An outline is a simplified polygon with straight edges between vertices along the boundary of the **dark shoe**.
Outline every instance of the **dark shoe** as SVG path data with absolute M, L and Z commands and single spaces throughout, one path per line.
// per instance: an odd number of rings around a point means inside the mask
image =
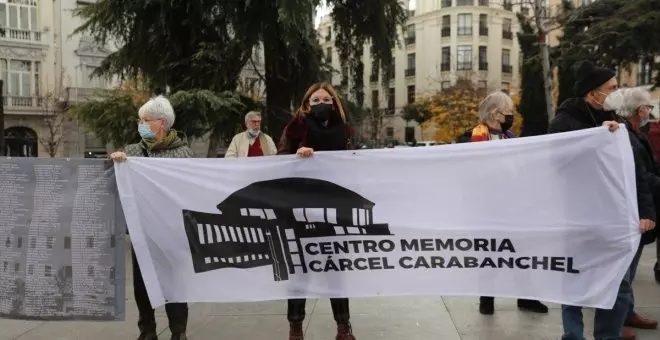
M 337 324 L 337 331 L 336 340 L 356 340 L 352 332 L 352 328 L 350 322 L 346 322 L 348 323 L 341 324 Z
M 644 329 L 656 329 L 658 325 L 658 321 L 647 319 L 635 314 L 627 319 L 625 323 L 625 326 L 633 328 Z
M 634 329 L 626 327 L 624 327 L 623 336 L 622 340 L 636 340 L 636 332 Z
M 303 331 L 302 322 L 299 323 L 295 322 L 297 323 L 290 322 L 290 327 L 289 340 L 304 340 L 304 336 Z
M 660 284 L 660 262 L 656 262 L 656 263 L 654 267 L 654 273 L 656 282 Z M 656 242 L 660 242 L 660 239 L 659 241 Z
M 185 333 L 178 333 L 176 334 L 172 334 L 171 339 L 172 340 L 187 340 L 187 337 Z
M 158 336 L 156 332 L 154 331 L 147 331 L 145 332 L 141 332 L 137 340 L 158 340 Z
M 480 297 L 479 310 L 481 314 L 486 315 L 490 315 L 494 314 L 494 298 L 492 297 Z
M 548 307 L 539 301 L 536 300 L 518 299 L 517 305 L 520 310 L 529 311 L 531 312 L 543 314 L 548 313 Z

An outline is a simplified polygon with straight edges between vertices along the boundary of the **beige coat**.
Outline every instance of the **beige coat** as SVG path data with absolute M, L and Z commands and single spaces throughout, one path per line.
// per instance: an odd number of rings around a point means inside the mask
M 247 131 L 245 131 L 234 136 L 228 148 L 224 157 L 226 158 L 235 157 L 247 157 L 249 148 L 256 138 L 252 138 Z M 277 154 L 277 149 L 271 137 L 262 132 L 257 138 L 260 138 L 261 147 L 263 152 L 264 156 L 269 156 Z

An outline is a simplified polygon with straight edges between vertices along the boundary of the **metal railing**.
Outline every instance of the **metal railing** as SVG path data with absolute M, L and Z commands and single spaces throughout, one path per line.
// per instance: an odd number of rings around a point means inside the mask
M 416 69 L 414 68 L 409 68 L 405 70 L 405 76 L 408 77 L 415 76 L 416 74 Z
M 36 109 L 42 108 L 43 99 L 41 97 L 33 96 L 18 96 L 6 95 L 4 99 L 4 106 L 8 108 Z
M 42 42 L 42 37 L 41 32 L 30 30 L 19 29 L 9 28 L 4 28 L 4 30 L 0 30 L 0 39 L 4 40 L 8 40 L 26 42 Z
M 502 65 L 502 72 L 505 73 L 512 73 L 512 65 Z

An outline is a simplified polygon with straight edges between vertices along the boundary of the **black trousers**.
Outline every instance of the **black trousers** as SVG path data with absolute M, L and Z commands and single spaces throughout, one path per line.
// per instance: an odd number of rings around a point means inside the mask
M 349 303 L 349 298 L 334 298 L 330 300 L 334 318 L 338 324 L 344 324 L 348 323 L 350 318 Z M 295 323 L 302 322 L 305 317 L 305 311 L 306 299 L 288 299 L 288 306 L 287 317 L 289 322 Z
M 132 251 L 133 277 L 134 294 L 139 313 L 139 317 L 138 326 L 141 332 L 156 332 L 156 323 L 154 311 L 150 302 L 148 295 L 135 253 Z M 188 307 L 186 303 L 169 303 L 164 306 L 169 322 L 169 327 L 172 334 L 176 334 L 185 333 L 188 319 Z

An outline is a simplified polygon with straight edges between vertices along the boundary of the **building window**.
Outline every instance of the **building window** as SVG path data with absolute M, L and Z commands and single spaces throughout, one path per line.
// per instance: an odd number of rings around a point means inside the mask
M 94 238 L 92 236 L 88 236 L 90 237 L 87 237 L 87 248 L 94 248 Z
M 411 24 L 407 26 L 406 33 L 406 43 L 407 45 L 414 44 L 415 42 L 416 35 L 415 34 L 415 25 L 413 24 Z
M 88 266 L 88 275 L 89 277 L 93 277 L 94 275 L 94 266 L 90 266 L 92 265 Z
M 457 0 L 457 6 L 473 6 L 474 4 L 474 0 Z
M 18 249 L 22 248 L 22 237 L 19 236 L 17 239 L 17 247 Z
M 30 241 L 30 248 L 32 249 L 36 248 L 36 245 L 37 241 L 36 237 L 32 237 Z
M 330 223 L 337 224 L 337 218 L 336 209 L 332 208 L 294 208 L 293 213 L 296 221 L 300 222 L 315 223 L 315 222 L 322 223 Z
M 387 127 L 386 130 L 386 136 L 388 139 L 392 139 L 394 136 L 394 128 L 392 127 Z
M 407 88 L 407 103 L 409 104 L 413 104 L 415 101 L 416 96 L 416 92 L 415 85 L 409 85 Z
M 115 269 L 115 267 L 110 267 L 110 269 L 109 276 L 110 280 L 114 280 L 116 276 Z
M 512 40 L 513 36 L 512 29 L 512 20 L 507 18 L 506 18 L 504 19 L 503 20 L 503 38 L 505 39 Z
M 449 37 L 451 34 L 451 19 L 449 15 L 444 15 L 442 18 L 442 23 L 441 36 L 444 37 Z
M 482 36 L 488 36 L 488 18 L 487 14 L 480 14 L 479 19 L 479 35 Z
M 20 270 L 20 263 L 15 263 L 14 267 L 14 271 L 17 272 L 21 271 Z
M 49 265 L 45 265 L 45 269 L 44 274 L 45 277 L 51 277 L 52 275 L 52 267 Z
M 332 36 L 332 27 L 328 27 L 327 29 L 327 33 L 325 39 L 326 42 L 331 40 Z
M 415 53 L 411 53 L 407 55 L 407 63 L 406 76 L 413 76 L 415 75 L 416 61 L 416 55 Z
M 29 275 L 33 275 L 34 273 L 34 265 L 30 264 L 29 266 L 28 264 L 28 273 Z
M 106 78 L 100 76 L 92 75 L 96 71 L 96 67 L 88 65 L 85 65 L 85 72 L 86 76 L 84 80 L 85 87 L 89 88 L 100 89 L 107 87 L 107 83 Z
M 508 49 L 503 49 L 502 52 L 502 72 L 507 73 L 512 73 L 512 68 L 510 60 L 510 50 Z
M 6 239 L 6 240 L 5 244 L 6 248 L 10 248 L 11 246 L 11 238 L 9 235 Z
M 48 236 L 46 241 L 46 245 L 47 249 L 52 249 L 53 247 L 53 241 L 54 241 L 52 236 Z
M 442 48 L 441 59 L 441 71 L 450 71 L 451 53 L 450 47 L 444 47 Z
M 487 6 L 485 7 L 489 6 L 489 0 L 479 0 L 479 6 Z
M 449 81 L 442 81 L 441 84 L 441 89 L 443 90 L 447 90 L 451 88 L 451 85 Z
M 487 46 L 479 46 L 479 70 L 488 70 L 487 55 Z
M 110 248 L 115 248 L 116 246 L 116 239 L 115 235 L 111 235 L 110 238 Z
M 33 92 L 32 90 L 33 82 L 32 73 L 33 61 L 17 60 L 11 60 L 9 63 L 8 77 L 3 76 L 6 81 L 7 93 L 9 96 L 24 97 L 31 97 Z
M 457 34 L 460 36 L 471 36 L 472 34 L 472 14 L 459 14 L 458 17 L 458 28 Z
M 387 78 L 388 80 L 392 80 L 395 79 L 395 73 L 396 67 L 395 69 L 396 62 L 394 57 L 393 56 L 391 65 L 388 67 L 387 74 Z
M 458 45 L 457 48 L 457 70 L 472 70 L 472 45 Z
M 71 249 L 71 237 L 67 237 L 69 236 L 65 237 L 64 238 L 64 249 Z
M 452 0 L 442 0 L 442 4 L 441 2 L 442 8 L 451 7 L 452 5 Z
M 9 263 L 6 261 L 4 261 L 3 266 L 3 271 L 7 271 Z
M 388 93 L 388 109 L 390 110 L 394 110 L 395 108 L 395 88 L 389 88 Z M 393 112 L 390 113 L 393 114 Z
M 68 266 L 64 267 L 65 271 L 64 269 L 65 275 L 65 279 L 69 279 L 73 277 L 73 273 L 72 266 Z
M 37 0 L 33 0 L 11 1 L 0 3 L 0 27 L 7 27 L 11 29 L 30 30 L 34 31 L 38 30 L 37 9 Z
M 378 90 L 374 90 L 373 89 L 371 98 L 372 104 L 372 106 L 371 104 L 373 110 L 377 110 L 379 107 L 379 92 Z
M 326 62 L 328 63 L 332 63 L 332 48 L 330 47 L 328 47 L 326 51 Z
M 513 9 L 513 5 L 511 0 L 503 0 L 503 8 L 506 10 L 512 11 Z

